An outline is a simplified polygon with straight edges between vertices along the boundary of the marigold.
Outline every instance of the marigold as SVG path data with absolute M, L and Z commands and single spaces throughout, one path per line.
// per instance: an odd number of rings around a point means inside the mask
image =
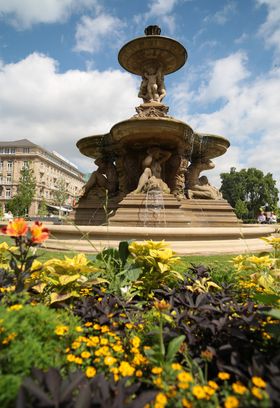
M 155 406 L 165 407 L 165 406 L 167 403 L 167 398 L 164 393 L 163 395 L 163 393 L 161 393 L 161 392 L 157 394 L 155 401 Z
M 133 346 L 133 347 L 138 348 L 140 346 L 141 342 L 140 338 L 138 336 L 134 336 L 130 341 Z
M 260 377 L 253 376 L 252 379 L 252 383 L 257 387 L 261 388 L 265 388 L 266 386 L 266 382 Z
M 132 376 L 135 370 L 128 362 L 124 361 L 122 361 L 119 367 L 119 371 L 122 376 L 124 377 L 128 376 Z
M 16 237 L 25 236 L 28 230 L 28 226 L 26 222 L 23 218 L 17 218 L 8 222 L 8 225 L 3 227 L 2 230 L 3 233 L 9 235 L 7 236 Z
M 41 243 L 48 239 L 49 235 L 49 230 L 43 226 L 41 222 L 36 221 L 30 228 L 31 236 L 31 241 L 34 243 Z
M 68 331 L 69 330 L 68 326 L 63 325 L 59 325 L 57 326 L 56 326 L 55 330 L 55 334 L 59 336 L 61 336 L 65 335 Z
M 219 388 L 217 387 L 219 387 L 217 383 L 211 380 L 209 380 L 208 383 L 209 386 L 215 390 Z
M 161 367 L 153 367 L 151 371 L 152 371 L 153 374 L 161 374 L 163 370 L 163 368 Z
M 238 394 L 243 395 L 247 390 L 247 388 L 242 384 L 238 382 L 237 383 L 233 383 L 232 386 L 233 391 Z
M 192 408 L 192 403 L 190 402 L 185 398 L 183 398 L 181 402 L 183 407 L 186 408 Z
M 230 374 L 226 372 L 219 372 L 218 374 L 218 378 L 222 380 L 228 380 L 230 378 Z
M 88 368 L 87 366 L 86 372 L 86 376 L 89 378 L 91 378 L 95 376 L 96 374 L 96 369 L 94 367 L 90 366 Z
M 19 304 L 17 304 L 10 306 L 8 309 L 8 310 L 13 311 L 17 311 L 23 308 L 23 305 Z
M 262 398 L 263 400 L 263 395 L 261 389 L 257 387 L 252 387 L 251 391 L 252 395 L 256 397 L 256 398 L 261 400 Z
M 193 380 L 193 378 L 191 374 L 187 372 L 183 372 L 185 371 L 181 372 L 177 375 L 178 380 L 181 382 L 192 382 Z
M 117 360 L 117 359 L 111 356 L 106 356 L 104 360 L 104 364 L 108 366 L 110 366 L 114 364 Z
M 239 406 L 239 402 L 238 399 L 234 396 L 228 396 L 225 400 L 224 406 L 226 407 L 224 408 L 237 408 Z
M 204 399 L 208 396 L 207 395 L 205 391 L 202 386 L 196 385 L 195 385 L 192 390 L 193 395 L 198 399 Z
M 89 358 L 91 355 L 91 353 L 87 351 L 83 351 L 81 354 L 81 357 L 85 359 Z

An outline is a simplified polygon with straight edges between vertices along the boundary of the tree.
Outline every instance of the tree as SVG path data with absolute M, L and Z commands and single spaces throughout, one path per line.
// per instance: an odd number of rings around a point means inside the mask
M 18 183 L 17 193 L 6 205 L 6 209 L 11 211 L 14 215 L 19 216 L 23 216 L 29 213 L 29 209 L 35 195 L 36 189 L 36 181 L 33 169 L 30 168 L 29 164 L 23 167 L 20 172 L 19 185 Z
M 279 190 L 276 187 L 276 182 L 273 178 L 271 173 L 264 174 L 261 170 L 254 168 L 243 169 L 238 172 L 235 168 L 231 168 L 229 173 L 221 173 L 222 184 L 220 190 L 222 192 L 223 196 L 239 214 L 242 217 L 256 218 L 260 208 L 267 204 L 271 208 L 277 207 L 278 197 Z M 245 206 L 248 210 L 248 216 L 245 211 Z M 241 206 L 242 205 L 243 209 L 240 214 Z
M 67 197 L 68 199 L 68 193 L 66 184 L 64 180 L 62 179 L 58 179 L 56 186 L 57 188 L 54 193 L 53 201 L 55 206 L 56 205 L 60 207 L 59 213 L 60 212 L 61 214 L 61 208 L 66 202 Z
M 47 205 L 46 202 L 45 198 L 43 198 L 39 206 L 38 211 L 38 215 L 42 216 L 46 216 L 48 213 Z

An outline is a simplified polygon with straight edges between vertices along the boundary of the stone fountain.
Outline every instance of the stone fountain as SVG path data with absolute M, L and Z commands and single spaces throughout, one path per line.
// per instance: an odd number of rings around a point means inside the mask
M 94 159 L 98 168 L 92 174 L 76 209 L 75 222 L 80 225 L 101 225 L 106 222 L 110 225 L 171 227 L 236 225 L 238 221 L 232 209 L 216 188 L 209 183 L 206 176 L 200 176 L 200 172 L 214 168 L 212 159 L 225 153 L 230 144 L 228 140 L 220 136 L 196 133 L 189 125 L 168 115 L 169 108 L 163 102 L 166 92 L 164 78 L 182 67 L 187 60 L 187 51 L 180 43 L 173 39 L 161 36 L 159 26 L 150 26 L 145 29 L 145 36 L 134 39 L 123 46 L 118 55 L 120 65 L 128 71 L 141 77 L 138 96 L 144 102 L 136 108 L 136 114 L 127 120 L 115 124 L 108 134 L 90 136 L 79 140 L 77 145 L 81 153 Z M 154 206 L 151 197 L 162 203 L 159 210 L 159 205 Z
M 73 225 L 51 226 L 52 238 L 47 243 L 49 248 L 89 251 L 97 251 L 105 247 L 118 245 L 119 241 L 133 239 L 140 241 L 147 239 L 160 240 L 165 239 L 178 254 L 238 253 L 267 250 L 267 246 L 258 237 L 274 233 L 274 226 L 244 225 L 239 222 L 231 207 L 216 188 L 209 183 L 206 175 L 200 173 L 214 169 L 213 159 L 226 153 L 230 144 L 228 140 L 220 136 L 195 132 L 189 125 L 168 115 L 169 108 L 163 102 L 166 92 L 164 80 L 165 76 L 171 74 L 183 66 L 187 59 L 187 50 L 176 40 L 161 35 L 159 26 L 148 26 L 145 31 L 145 36 L 134 39 L 122 47 L 118 57 L 120 65 L 128 71 L 140 77 L 138 97 L 143 100 L 132 117 L 114 125 L 108 133 L 86 137 L 77 142 L 77 146 L 82 154 L 94 159 L 97 169 L 92 173 L 74 212 Z

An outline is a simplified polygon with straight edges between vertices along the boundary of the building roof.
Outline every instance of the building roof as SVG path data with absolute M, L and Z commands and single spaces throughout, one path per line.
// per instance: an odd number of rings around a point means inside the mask
M 0 141 L 0 146 L 9 147 L 35 147 L 39 146 L 35 144 L 26 139 L 19 139 L 21 140 L 9 141 Z
M 52 157 L 53 157 L 61 161 L 66 164 L 72 168 L 82 176 L 84 176 L 84 173 L 80 171 L 76 165 L 72 163 L 61 155 L 56 152 L 51 152 L 44 148 L 38 145 L 31 142 L 27 139 L 19 139 L 21 140 L 7 141 L 0 141 L 0 147 L 11 147 L 16 148 L 20 147 L 25 148 L 31 147 L 29 148 L 36 147 L 40 149 L 40 150 L 45 152 Z

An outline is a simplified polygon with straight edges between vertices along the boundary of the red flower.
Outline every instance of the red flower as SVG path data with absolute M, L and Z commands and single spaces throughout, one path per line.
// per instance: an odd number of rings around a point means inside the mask
M 2 230 L 3 233 L 8 235 L 12 237 L 16 237 L 25 236 L 28 230 L 28 226 L 26 222 L 23 218 L 16 218 L 16 219 L 9 221 L 7 226 L 3 227 Z
M 31 236 L 32 234 L 31 241 L 34 243 L 41 243 L 48 239 L 49 235 L 49 230 L 41 225 L 43 224 L 37 221 L 30 227 Z

